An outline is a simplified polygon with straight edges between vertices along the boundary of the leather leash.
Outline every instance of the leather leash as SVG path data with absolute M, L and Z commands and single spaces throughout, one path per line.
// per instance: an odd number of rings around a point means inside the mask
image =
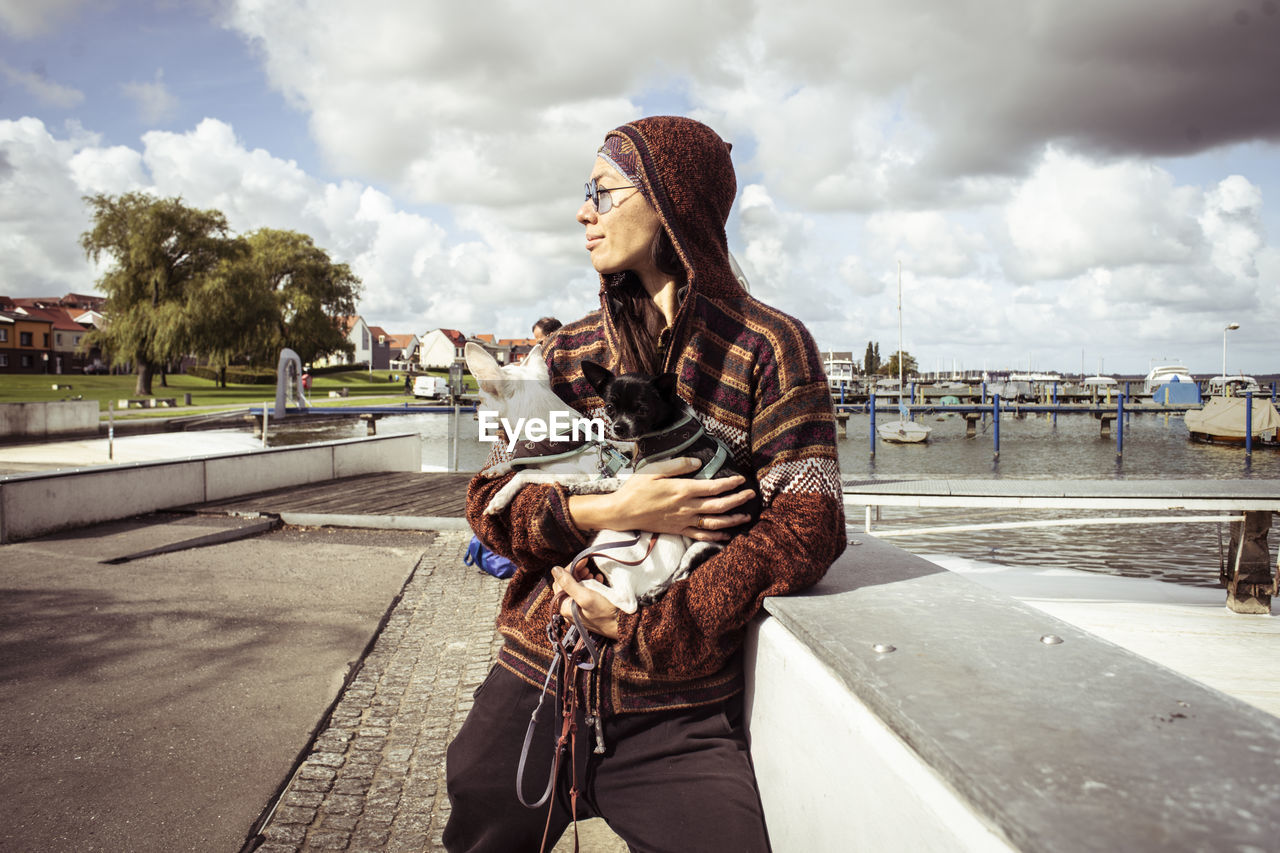
M 591 673 L 590 680 L 598 679 L 599 651 L 582 621 L 581 612 L 576 602 L 571 602 L 572 624 L 567 625 L 559 610 L 567 595 L 560 591 L 553 599 L 554 614 L 546 629 L 554 652 L 543 687 L 527 728 L 517 769 L 516 792 L 521 804 L 529 808 L 538 808 L 550 800 L 567 746 L 570 754 L 571 781 L 570 794 L 575 853 L 579 850 L 577 822 L 577 800 L 579 793 L 576 775 L 576 755 L 579 672 Z M 556 684 L 556 703 L 560 706 L 561 730 L 556 740 L 554 761 L 545 790 L 536 802 L 529 803 L 523 794 L 523 779 L 538 715 L 558 666 L 561 672 Z M 570 563 L 570 570 L 575 579 L 580 581 L 590 576 L 589 559 L 596 554 L 637 544 L 644 535 L 650 536 L 645 554 L 633 561 L 611 559 L 625 565 L 636 565 L 648 558 L 656 544 L 657 536 L 652 533 L 638 533 L 632 539 L 590 546 L 579 553 Z M 593 706 L 589 696 L 584 696 L 586 703 L 585 723 L 595 730 L 595 754 L 604 754 L 603 722 L 597 706 Z M 541 848 L 546 852 L 554 803 L 550 803 Z

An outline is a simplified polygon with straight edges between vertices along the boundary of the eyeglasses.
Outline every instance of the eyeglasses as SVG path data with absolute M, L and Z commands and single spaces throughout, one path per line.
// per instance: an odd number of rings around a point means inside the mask
M 591 178 L 585 185 L 585 199 L 591 201 L 594 209 L 599 214 L 607 213 L 613 206 L 613 201 L 610 193 L 622 189 L 637 188 L 633 185 L 629 185 L 610 188 L 600 187 L 596 178 Z

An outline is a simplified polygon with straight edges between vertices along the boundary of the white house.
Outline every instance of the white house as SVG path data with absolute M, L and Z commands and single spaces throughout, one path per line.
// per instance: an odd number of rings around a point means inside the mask
M 373 340 L 370 328 L 361 316 L 356 315 L 339 317 L 338 321 L 346 331 L 346 338 L 355 346 L 352 355 L 348 357 L 343 354 L 337 354 L 316 360 L 315 365 L 320 366 L 328 366 L 340 364 L 353 364 L 358 363 L 371 364 L 373 356 Z
M 460 331 L 449 329 L 434 329 L 421 336 L 418 351 L 418 362 L 421 369 L 447 369 L 455 360 L 463 358 L 466 338 Z

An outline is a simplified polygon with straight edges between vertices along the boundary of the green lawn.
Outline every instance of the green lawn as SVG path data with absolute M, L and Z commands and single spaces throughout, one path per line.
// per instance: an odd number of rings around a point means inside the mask
M 44 375 L 0 374 L 0 403 L 57 401 L 77 399 L 96 400 L 101 411 L 106 411 L 110 401 L 135 397 L 136 376 L 66 374 L 62 375 Z M 197 409 L 223 406 L 256 405 L 275 400 L 275 385 L 231 385 L 220 389 L 214 381 L 181 374 L 167 376 L 167 387 L 161 385 L 158 376 L 153 379 L 152 389 L 154 397 L 175 397 L 179 405 L 176 409 L 129 410 L 131 415 L 158 416 L 193 412 Z M 412 397 L 404 392 L 403 380 L 392 382 L 390 371 L 354 371 L 314 376 L 308 397 L 314 405 L 363 405 L 390 404 L 412 401 Z M 329 392 L 347 388 L 347 398 L 329 397 Z M 192 394 L 192 407 L 183 406 L 186 393 Z M 474 389 L 474 380 L 467 376 L 468 389 Z M 54 384 L 65 387 L 54 390 Z

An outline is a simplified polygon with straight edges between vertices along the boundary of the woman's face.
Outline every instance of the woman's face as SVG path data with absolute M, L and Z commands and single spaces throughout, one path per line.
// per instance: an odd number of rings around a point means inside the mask
M 661 224 L 656 214 L 638 189 L 618 189 L 611 193 L 612 207 L 602 214 L 597 213 L 590 199 L 585 200 L 577 213 L 577 219 L 585 228 L 586 246 L 595 270 L 604 275 L 630 270 L 642 274 L 652 269 L 651 244 Z M 599 187 L 605 188 L 630 186 L 630 182 L 602 158 L 597 158 L 590 176 L 596 179 Z

